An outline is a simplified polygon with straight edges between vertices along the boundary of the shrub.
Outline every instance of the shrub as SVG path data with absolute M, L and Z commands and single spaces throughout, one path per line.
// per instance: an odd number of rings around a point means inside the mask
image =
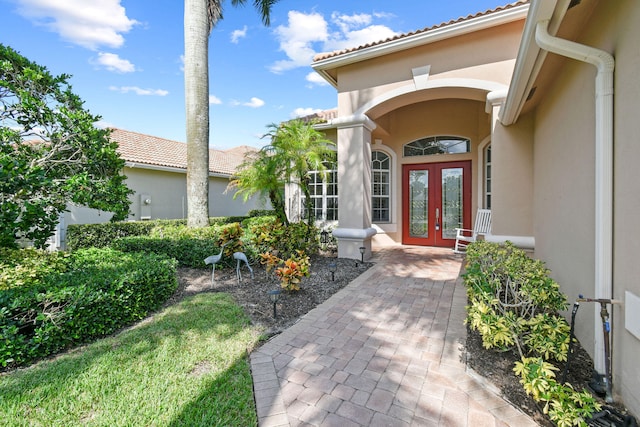
M 65 271 L 67 267 L 67 254 L 60 252 L 47 252 L 30 248 L 21 250 L 10 249 L 6 248 L 0 248 L 0 291 L 15 287 L 20 287 L 39 286 L 46 277 L 51 274 L 61 273 Z
M 0 368 L 5 369 L 25 364 L 94 338 L 104 336 L 145 317 L 150 311 L 159 307 L 175 290 L 177 286 L 175 261 L 164 256 L 139 253 L 125 253 L 111 249 L 91 249 L 76 251 L 68 256 L 66 270 L 62 272 L 51 272 L 43 277 L 37 286 L 13 286 L 0 292 Z
M 148 236 L 151 232 L 160 233 L 162 229 L 171 234 L 171 230 L 186 229 L 186 219 L 159 219 L 148 221 L 133 221 L 93 224 L 74 224 L 67 227 L 66 245 L 68 250 L 72 250 L 95 247 L 108 247 L 116 238 L 135 236 Z M 234 217 L 212 217 L 208 220 L 213 227 L 231 223 L 240 223 L 248 217 L 242 216 L 236 216 Z M 210 227 L 206 227 L 198 230 L 208 230 Z
M 79 249 L 108 247 L 115 239 L 123 237 L 148 235 L 153 228 L 162 223 L 158 220 L 156 221 L 138 221 L 90 224 L 72 224 L 67 227 L 66 241 L 67 249 L 71 251 Z M 165 220 L 166 225 L 171 225 L 184 224 L 186 220 Z
M 569 328 L 564 319 L 557 316 L 558 312 L 568 306 L 566 296 L 560 292 L 558 284 L 549 277 L 549 272 L 541 261 L 529 258 L 526 253 L 509 243 L 502 245 L 486 242 L 476 242 L 468 247 L 466 270 L 464 276 L 469 302 L 467 321 L 469 325 L 480 333 L 486 348 L 505 348 L 516 345 L 521 354 L 526 343 L 533 344 L 528 350 L 538 353 L 552 354 L 559 360 L 566 360 L 569 340 Z M 542 330 L 547 330 L 551 324 L 553 340 L 545 340 L 531 334 L 538 335 Z
M 523 358 L 520 362 L 516 362 L 513 370 L 520 378 L 520 382 L 523 386 L 527 394 L 531 395 L 535 401 L 544 403 L 543 411 L 558 427 L 587 426 L 586 420 L 590 419 L 595 412 L 601 410 L 601 406 L 588 391 L 577 392 L 571 386 L 558 383 L 555 378 L 556 367 L 540 358 Z
M 282 258 L 287 258 L 296 256 L 297 251 L 304 251 L 307 253 L 316 253 L 319 248 L 319 243 L 318 238 L 308 239 L 309 231 L 310 226 L 312 236 L 318 236 L 318 231 L 315 227 L 302 223 L 291 223 L 285 226 L 275 216 L 266 216 L 245 221 L 248 237 L 257 254 L 261 254 L 267 252 L 276 254 Z
M 185 237 L 181 238 L 159 237 L 148 237 L 135 236 L 120 238 L 113 242 L 112 248 L 116 250 L 129 253 L 136 252 L 156 254 L 175 259 L 180 267 L 205 268 L 204 259 L 217 251 L 216 245 L 213 240 L 209 240 Z
M 520 362 L 516 362 L 514 370 L 525 390 L 536 402 L 545 402 L 544 411 L 557 426 L 586 426 L 585 420 L 601 408 L 588 391 L 577 392 L 569 386 L 560 384 L 555 380 L 555 367 L 549 360 L 566 361 L 570 337 L 570 329 L 565 319 L 557 312 L 567 308 L 566 296 L 560 292 L 558 284 L 549 277 L 549 272 L 542 262 L 529 258 L 526 253 L 509 243 L 502 245 L 485 242 L 475 242 L 467 247 L 467 272 L 463 275 L 469 302 L 466 322 L 482 336 L 484 347 L 504 349 L 516 347 L 520 355 Z
M 281 287 L 289 291 L 299 291 L 301 281 L 303 277 L 308 277 L 310 273 L 309 269 L 310 265 L 309 257 L 302 251 L 297 251 L 297 255 L 284 261 L 271 253 L 267 253 L 261 254 L 262 263 L 266 265 L 267 271 L 274 270 L 275 275 L 281 280 Z

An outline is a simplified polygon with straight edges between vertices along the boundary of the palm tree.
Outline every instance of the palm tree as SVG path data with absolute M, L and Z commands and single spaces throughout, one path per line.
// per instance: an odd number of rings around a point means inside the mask
M 282 178 L 283 172 L 269 146 L 258 151 L 248 153 L 244 162 L 240 165 L 234 178 L 230 183 L 230 188 L 238 188 L 234 194 L 234 198 L 241 196 L 245 202 L 251 197 L 258 194 L 262 202 L 268 198 L 279 220 L 286 225 L 288 224 L 288 219 L 286 215 L 284 197 L 284 189 L 285 183 Z
M 271 148 L 277 158 L 276 162 L 281 165 L 284 171 L 284 182 L 296 182 L 300 187 L 306 202 L 308 224 L 312 224 L 314 219 L 314 210 L 312 205 L 309 184 L 309 171 L 315 171 L 319 172 L 323 180 L 326 180 L 327 163 L 335 161 L 336 154 L 332 147 L 335 143 L 325 138 L 324 134 L 315 129 L 310 123 L 297 119 L 282 124 L 279 126 L 271 125 L 271 133 L 272 141 Z
M 291 183 L 298 183 L 305 197 L 306 202 L 308 224 L 313 225 L 313 208 L 310 202 L 311 198 L 309 186 L 309 171 L 318 171 L 325 180 L 326 163 L 335 160 L 335 152 L 332 148 L 333 142 L 325 138 L 324 134 L 313 128 L 312 124 L 298 119 L 287 122 L 280 125 L 272 124 L 268 126 L 270 130 L 265 136 L 271 138 L 271 143 L 260 150 L 250 155 L 240 167 L 230 187 L 238 189 L 233 197 L 242 196 L 245 200 L 256 194 L 260 194 L 264 199 L 267 195 L 278 218 L 285 224 L 289 223 L 285 213 L 284 191 L 285 185 Z
M 185 99 L 187 150 L 187 197 L 188 215 L 187 222 L 189 227 L 203 227 L 208 225 L 209 210 L 208 204 L 209 154 L 209 90 L 208 55 L 208 39 L 213 27 L 222 17 L 222 8 L 223 0 L 185 0 L 184 20 L 185 50 Z M 269 25 L 271 7 L 279 0 L 254 0 L 254 5 L 260 14 L 265 25 Z M 247 0 L 230 0 L 233 6 L 244 5 Z

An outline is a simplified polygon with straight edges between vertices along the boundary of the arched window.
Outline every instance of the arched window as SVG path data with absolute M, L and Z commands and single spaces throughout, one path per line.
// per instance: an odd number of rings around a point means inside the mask
M 388 155 L 381 151 L 372 151 L 372 221 L 377 223 L 390 222 L 390 206 L 391 176 L 391 160 Z
M 433 155 L 440 154 L 447 154 L 466 153 L 470 152 L 470 140 L 465 138 L 450 136 L 435 136 L 433 137 L 428 137 L 413 141 L 404 145 L 403 150 L 403 154 L 405 157 Z

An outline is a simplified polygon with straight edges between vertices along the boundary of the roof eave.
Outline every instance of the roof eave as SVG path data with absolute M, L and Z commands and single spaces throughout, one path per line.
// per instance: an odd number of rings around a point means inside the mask
M 176 173 L 186 174 L 187 171 L 186 168 L 180 167 L 165 166 L 133 161 L 125 161 L 125 167 L 132 169 L 143 169 L 160 171 Z M 226 178 L 231 178 L 233 174 L 229 173 L 209 171 L 209 177 Z
M 333 69 L 389 54 L 451 38 L 516 21 L 525 17 L 529 8 L 529 4 L 524 4 L 515 7 L 437 28 L 425 32 L 412 35 L 388 42 L 360 49 L 328 58 L 319 60 L 311 64 L 312 68 L 333 86 L 337 88 L 337 82 L 328 74 L 327 70 Z
M 535 41 L 535 32 L 537 23 L 544 20 L 550 20 L 549 29 L 550 34 L 556 34 L 564 16 L 569 6 L 570 0 L 547 0 L 543 1 L 533 1 L 528 12 L 518 53 L 508 93 L 499 114 L 499 120 L 505 127 L 515 123 L 520 115 L 548 53 L 539 47 Z

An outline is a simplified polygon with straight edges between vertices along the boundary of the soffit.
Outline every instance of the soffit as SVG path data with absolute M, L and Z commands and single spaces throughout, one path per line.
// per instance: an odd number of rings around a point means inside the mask
M 550 91 L 553 84 L 558 75 L 562 72 L 562 68 L 567 61 L 573 61 L 573 60 L 556 54 L 544 52 L 545 56 L 543 60 L 544 61 L 527 94 L 527 99 L 524 104 L 520 114 L 525 114 L 532 111 L 546 95 Z M 583 33 L 585 29 L 585 25 L 589 20 L 599 0 L 581 0 L 578 4 L 568 9 L 555 36 L 563 39 L 580 42 L 580 37 Z

